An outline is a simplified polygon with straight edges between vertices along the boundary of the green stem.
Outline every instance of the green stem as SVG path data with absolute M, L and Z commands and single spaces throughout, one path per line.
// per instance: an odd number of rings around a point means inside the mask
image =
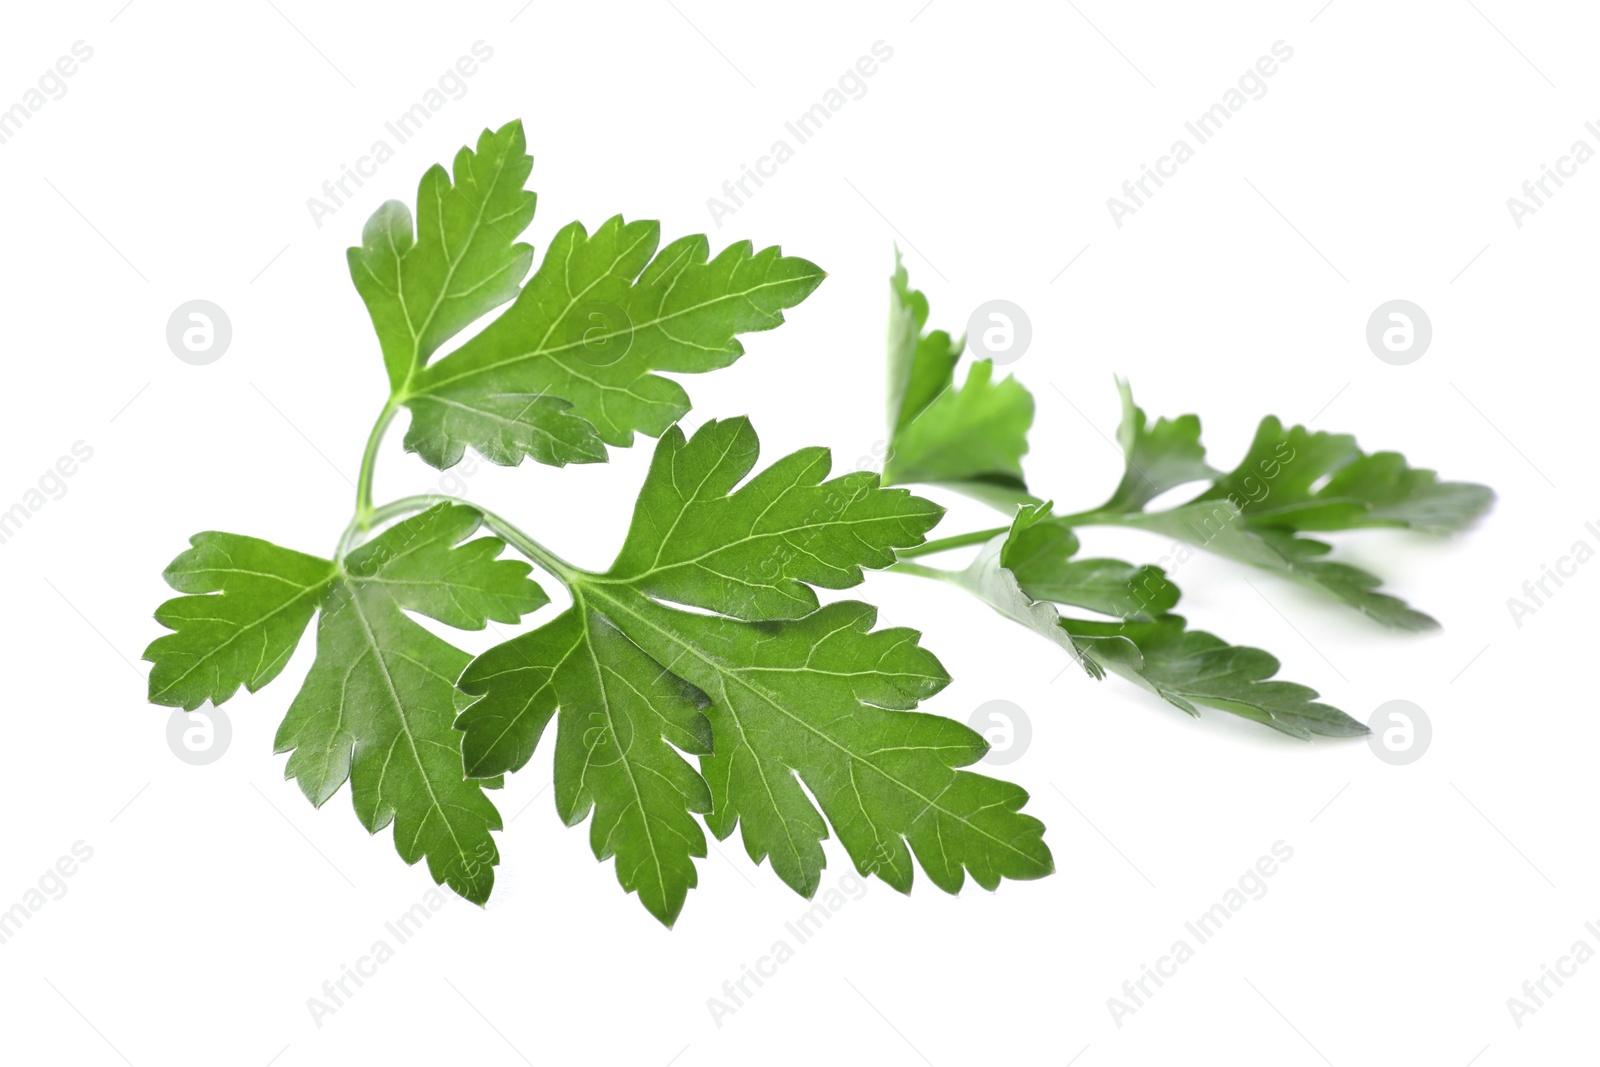
M 357 486 L 357 495 L 354 521 L 364 529 L 369 528 L 375 520 L 372 496 L 373 476 L 377 452 L 386 431 L 398 410 L 400 404 L 392 394 L 370 432 L 364 451 Z
M 353 519 L 341 537 L 335 559 L 342 559 L 359 544 L 362 534 L 374 527 L 399 517 L 420 512 L 440 503 L 457 503 L 475 510 L 482 516 L 485 526 L 569 588 L 582 572 L 504 518 L 475 503 L 467 503 L 445 494 L 424 494 L 404 497 L 370 510 L 365 523 Z
M 1052 516 L 1050 521 L 1062 525 L 1070 527 L 1098 525 L 1122 525 L 1123 513 L 1097 510 L 1090 510 L 1061 516 Z
M 994 537 L 1006 533 L 1010 526 L 999 527 L 933 540 L 917 546 L 897 551 L 897 557 L 902 560 L 987 542 Z
M 373 527 L 398 517 L 422 511 L 442 501 L 455 501 L 452 497 L 437 495 L 416 495 L 401 498 L 380 507 L 374 507 L 372 496 L 373 475 L 378 449 L 387 430 L 401 404 L 401 394 L 391 394 L 370 433 L 365 446 L 358 480 L 355 513 L 339 539 L 334 559 L 341 563 Z M 483 518 L 485 525 L 534 562 L 570 588 L 580 571 L 540 544 L 510 522 L 485 508 L 472 504 Z
M 476 504 L 471 504 L 483 517 L 485 526 L 505 540 L 520 552 L 570 589 L 583 572 L 533 539 L 517 527 L 500 516 Z
M 453 500 L 454 498 L 442 496 L 412 496 L 403 498 L 377 508 L 369 508 L 365 516 L 359 514 L 352 518 L 342 534 L 335 552 L 335 560 L 340 561 L 358 546 L 364 534 L 376 526 L 395 518 L 423 510 L 442 500 Z
M 1010 526 L 1001 526 L 938 539 L 896 552 L 897 559 L 903 561 L 918 557 L 983 543 L 1008 532 Z M 1091 510 L 1063 516 L 1052 516 L 1050 521 L 1066 526 L 1107 525 L 1125 524 L 1120 513 Z M 911 573 L 921 573 L 908 567 L 896 565 L 893 569 L 899 569 Z
M 894 552 L 894 557 L 900 562 L 888 569 L 931 577 L 941 576 L 947 571 L 935 571 L 928 575 L 928 569 L 906 564 L 906 560 L 913 560 L 920 555 L 931 555 L 935 552 L 947 552 L 951 549 L 965 549 L 968 545 L 981 544 L 1010 530 L 1010 526 L 990 526 L 989 530 L 977 530 L 949 537 L 943 537 Z M 1093 512 L 1075 512 L 1071 515 L 1053 515 L 1050 520 L 1065 526 L 1131 526 L 1119 512 L 1103 512 L 1094 509 Z
M 887 571 L 903 573 L 939 580 L 948 580 L 953 576 L 952 572 L 915 563 L 902 559 L 887 567 Z

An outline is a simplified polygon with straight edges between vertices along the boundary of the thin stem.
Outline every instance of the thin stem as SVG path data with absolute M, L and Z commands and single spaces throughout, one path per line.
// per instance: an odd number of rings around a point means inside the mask
M 1097 510 L 1090 510 L 1061 516 L 1052 516 L 1050 521 L 1056 524 L 1071 527 L 1097 525 L 1122 525 L 1123 513 Z
M 341 538 L 335 558 L 341 560 L 360 543 L 361 536 L 370 529 L 395 518 L 423 511 L 439 503 L 459 503 L 476 511 L 482 516 L 485 527 L 502 538 L 569 588 L 582 572 L 504 518 L 475 503 L 467 503 L 451 496 L 440 494 L 425 494 L 404 497 L 371 510 L 365 523 L 353 519 Z
M 485 526 L 500 536 L 519 551 L 570 589 L 581 573 L 580 569 L 569 563 L 533 539 L 517 527 L 500 516 L 476 504 L 471 504 L 483 517 Z
M 424 510 L 442 501 L 449 501 L 455 498 L 438 495 L 418 495 L 401 498 L 380 507 L 374 507 L 372 497 L 373 474 L 379 446 L 402 401 L 403 392 L 390 396 L 374 425 L 365 446 L 358 481 L 355 513 L 340 538 L 334 559 L 341 563 L 373 527 L 394 518 Z M 570 588 L 580 571 L 540 544 L 507 520 L 476 504 L 470 504 L 483 518 L 484 524 L 523 554 Z
M 1010 526 L 1001 526 L 928 541 L 921 545 L 896 551 L 897 558 L 903 560 L 983 543 L 1010 530 Z M 1093 525 L 1128 525 L 1123 514 L 1098 510 L 1090 510 L 1062 516 L 1051 516 L 1049 522 L 1070 527 Z
M 365 446 L 358 480 L 355 513 L 340 538 L 335 553 L 335 560 L 341 563 L 373 527 L 394 518 L 424 510 L 440 502 L 455 499 L 439 495 L 418 495 L 401 498 L 380 507 L 374 507 L 372 497 L 373 474 L 379 446 L 402 401 L 403 392 L 391 394 L 373 427 Z M 505 519 L 478 505 L 470 504 L 483 518 L 484 524 L 523 554 L 570 588 L 580 572 Z
M 436 503 L 455 499 L 442 495 L 421 495 L 402 498 L 377 508 L 368 510 L 365 516 L 358 515 L 353 517 L 342 534 L 335 552 L 335 561 L 341 561 L 360 544 L 364 535 L 374 527 L 397 517 L 424 510 Z
M 897 551 L 897 557 L 902 560 L 987 542 L 994 537 L 1006 533 L 1010 526 L 1001 526 L 934 540 L 917 546 Z
M 370 432 L 364 451 L 358 479 L 355 520 L 363 529 L 369 528 L 375 520 L 372 498 L 373 476 L 377 452 L 386 431 L 398 410 L 399 404 L 395 397 L 391 395 Z
M 896 551 L 897 560 L 903 561 L 918 557 L 983 543 L 1008 532 L 1010 526 L 1000 526 L 933 540 L 920 545 Z M 1092 510 L 1061 516 L 1051 516 L 1050 522 L 1070 527 L 1093 525 L 1129 525 L 1120 513 Z M 915 569 L 902 563 L 890 568 L 910 573 L 923 573 L 927 568 Z
M 887 571 L 903 573 L 944 581 L 950 580 L 953 576 L 953 572 L 926 566 L 901 559 L 887 567 Z

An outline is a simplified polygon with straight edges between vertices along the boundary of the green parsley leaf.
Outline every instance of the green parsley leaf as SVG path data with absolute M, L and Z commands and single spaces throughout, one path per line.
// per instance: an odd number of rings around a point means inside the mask
M 407 401 L 415 416 L 405 443 L 434 466 L 450 466 L 468 443 L 494 462 L 514 463 L 525 443 L 505 423 L 518 420 L 524 398 L 561 397 L 612 446 L 630 446 L 635 431 L 657 436 L 690 409 L 684 388 L 655 371 L 704 372 L 729 365 L 744 353 L 736 334 L 769 329 L 783 323 L 782 309 L 796 305 L 820 284 L 824 273 L 805 260 L 783 256 L 775 246 L 755 253 L 748 241 L 734 244 L 708 262 L 709 244 L 703 235 L 680 239 L 657 251 L 660 226 L 654 222 L 626 223 L 616 215 L 590 235 L 576 222 L 559 231 L 544 261 L 515 303 L 484 331 L 417 375 Z
M 1311 431 L 1299 425 L 1286 430 L 1276 417 L 1264 418 L 1242 463 L 1232 472 L 1223 476 L 1196 500 L 1235 499 L 1253 527 L 1293 530 L 1332 531 L 1371 527 L 1397 527 L 1438 534 L 1456 533 L 1473 523 L 1490 508 L 1495 494 L 1485 486 L 1467 483 L 1440 482 L 1434 471 L 1409 467 L 1403 457 L 1395 452 L 1363 453 L 1351 435 Z M 1263 487 L 1271 471 L 1279 472 Z
M 1081 544 L 1072 529 L 1050 513 L 1050 503 L 1021 508 L 1007 536 L 1001 541 L 998 564 L 1013 574 L 1022 589 L 1035 599 L 1085 608 L 1099 613 L 1133 621 L 1151 621 L 1177 604 L 1178 589 L 1165 579 L 1164 571 L 1152 565 L 1137 566 L 1113 559 L 1073 559 Z
M 661 248 L 659 224 L 612 217 L 591 234 L 576 221 L 559 230 L 537 271 L 522 284 L 534 256 L 531 246 L 514 242 L 533 218 L 535 196 L 522 188 L 532 170 L 520 121 L 481 135 L 476 152 L 464 148 L 456 159 L 454 181 L 437 165 L 425 175 L 419 188 L 417 233 L 406 205 L 391 200 L 367 223 L 361 247 L 349 250 L 350 270 L 378 331 L 394 401 L 412 411 L 405 446 L 441 470 L 459 461 L 468 445 L 493 462 L 515 466 L 525 455 L 547 464 L 604 461 L 606 445 L 629 446 L 636 431 L 656 437 L 691 406 L 683 387 L 655 372 L 697 373 L 728 366 L 744 353 L 736 335 L 773 328 L 822 281 L 824 273 L 809 261 L 739 242 L 712 257 L 705 235 L 685 236 Z M 513 303 L 476 335 L 436 362 L 429 361 L 443 343 L 508 299 Z
M 1336 708 L 1316 702 L 1317 692 L 1304 686 L 1272 678 L 1279 668 L 1278 660 L 1260 649 L 1230 645 L 1209 633 L 1188 630 L 1182 617 L 1168 613 L 1180 595 L 1159 567 L 1140 567 L 1114 560 L 1074 560 L 1078 540 L 1049 513 L 1049 504 L 1021 510 L 1008 533 L 991 541 L 966 571 L 949 575 L 951 580 L 969 589 L 1006 616 L 1024 622 L 1059 645 L 1067 645 L 1094 678 L 1109 668 L 1196 717 L 1198 704 L 1218 708 L 1304 739 L 1312 735 L 1353 736 L 1367 733 L 1366 727 Z M 1061 618 L 1050 602 L 1078 606 L 1114 619 Z M 1002 591 L 1010 585 L 1029 603 L 1029 617 L 1018 619 L 1015 597 Z
M 668 927 L 678 918 L 688 890 L 698 883 L 693 859 L 707 855 L 705 838 L 691 814 L 709 812 L 713 803 L 705 781 L 679 753 L 709 754 L 713 745 L 704 696 L 650 659 L 603 616 L 576 605 L 546 625 L 499 646 L 473 662 L 460 683 L 465 694 L 482 697 L 467 707 L 457 724 L 468 775 L 491 776 L 525 766 L 550 719 L 561 709 L 555 749 L 554 790 L 558 814 L 568 826 L 578 825 L 593 810 L 590 844 L 598 860 L 616 857 L 616 878 L 627 892 L 637 892 L 646 908 Z
M 906 891 L 913 881 L 912 854 L 936 885 L 954 893 L 969 873 L 982 886 L 1049 873 L 1052 863 L 1038 821 L 1019 813 L 1027 794 L 1014 786 L 959 769 L 981 758 L 986 744 L 965 725 L 911 710 L 948 683 L 943 669 L 908 628 L 874 629 L 876 609 L 848 600 L 818 608 L 812 585 L 839 589 L 861 581 L 861 568 L 885 566 L 896 548 L 916 546 L 942 510 L 862 472 L 829 479 L 827 452 L 810 448 L 785 457 L 742 483 L 758 461 L 759 441 L 745 419 L 706 423 L 691 439 L 672 428 L 660 440 L 624 546 L 611 570 L 599 575 L 552 560 L 573 594 L 573 607 L 556 621 L 484 653 L 461 676 L 462 691 L 479 698 L 460 717 L 468 773 L 498 775 L 525 765 L 552 714 L 560 714 L 555 759 L 560 813 L 575 822 L 594 804 L 592 843 L 598 859 L 616 854 L 618 881 L 664 923 L 673 923 L 694 880 L 692 859 L 705 854 L 703 839 L 685 829 L 688 812 L 702 812 L 719 838 L 741 827 L 746 850 L 804 896 L 816 892 L 825 860 L 821 842 L 833 828 L 858 870 Z M 690 777 L 675 751 L 699 755 L 701 778 Z
M 156 610 L 155 619 L 173 632 L 153 640 L 142 657 L 154 664 L 148 680 L 148 699 L 153 703 L 193 710 L 208 701 L 219 705 L 233 696 L 242 685 L 253 694 L 277 676 L 290 658 L 337 568 L 330 562 L 290 550 L 255 538 L 213 531 L 194 535 L 190 548 L 174 560 L 162 575 L 172 588 L 186 595 L 167 601 Z
M 1350 564 L 1321 559 L 1332 546 L 1297 533 L 1390 525 L 1440 534 L 1460 530 L 1481 515 L 1494 499 L 1491 491 L 1480 485 L 1440 482 L 1433 471 L 1410 468 L 1397 453 L 1362 453 L 1351 436 L 1284 427 L 1275 417 L 1264 418 L 1245 457 L 1233 471 L 1221 475 L 1206 465 L 1196 416 L 1151 423 L 1133 402 L 1128 383 L 1119 381 L 1124 413 L 1119 435 L 1127 460 L 1127 472 L 1112 499 L 1091 514 L 1094 519 L 1153 531 L 1252 565 L 1288 574 L 1321 587 L 1383 624 L 1406 630 L 1431 629 L 1438 622 L 1378 589 L 1380 578 Z M 1164 491 L 1201 478 L 1215 481 L 1189 502 L 1158 512 L 1145 512 L 1145 504 Z
M 1302 740 L 1314 735 L 1345 737 L 1366 735 L 1368 728 L 1339 709 L 1317 702 L 1317 691 L 1299 684 L 1271 679 L 1281 666 L 1275 657 L 1257 648 L 1231 645 L 1208 632 L 1189 630 L 1183 617 L 1170 613 L 1151 623 L 1124 623 L 1068 619 L 1062 623 L 1085 652 L 1111 670 L 1131 680 L 1198 718 L 1197 704 L 1210 706 L 1263 724 Z
M 1022 507 L 1008 535 L 996 537 L 987 542 L 969 566 L 960 572 L 932 571 L 934 576 L 944 578 L 964 588 L 1007 618 L 1039 634 L 1068 652 L 1092 677 L 1099 678 L 1105 673 L 1099 663 L 1084 654 L 1061 626 L 1061 619 L 1056 607 L 1040 596 L 1023 589 L 1015 572 L 1004 562 L 1007 552 L 1030 557 L 1068 543 L 1076 550 L 1077 539 L 1070 531 L 1048 522 L 1049 503 Z M 1026 547 L 1014 544 L 1012 535 L 1032 534 Z M 1068 540 L 1060 539 L 1063 532 Z
M 827 448 L 806 448 L 784 457 L 745 481 L 758 460 L 759 442 L 747 419 L 708 422 L 689 442 L 676 430 L 658 447 L 638 500 L 630 532 L 606 579 L 627 583 L 647 595 L 745 619 L 766 620 L 800 618 L 819 607 L 813 586 L 841 590 L 861 583 L 863 567 L 882 568 L 894 563 L 894 548 L 918 544 L 943 515 L 943 509 L 904 490 L 881 490 L 877 475 L 860 470 L 824 482 L 832 461 Z
M 397 525 L 347 557 L 344 568 L 351 579 L 378 587 L 399 607 L 423 614 L 460 630 L 481 630 L 491 622 L 514 623 L 550 601 L 544 591 L 527 577 L 532 567 L 524 561 L 498 559 L 506 544 L 496 536 L 467 540 L 483 522 L 479 513 L 471 506 L 446 502 L 437 504 Z
M 908 273 L 896 248 L 896 267 L 892 277 L 888 353 L 888 424 L 893 433 L 902 430 L 952 384 L 954 370 L 964 347 L 964 341 L 952 339 L 945 330 L 923 333 L 929 314 L 928 301 L 923 293 L 909 288 Z
M 498 854 L 491 832 L 501 828 L 500 816 L 483 792 L 491 783 L 465 779 L 456 718 L 455 681 L 471 658 L 407 616 L 414 611 L 461 629 L 482 629 L 490 620 L 511 623 L 548 602 L 524 561 L 496 559 L 505 543 L 489 536 L 468 541 L 482 520 L 474 508 L 442 503 L 392 527 L 337 565 L 234 534 L 201 534 L 167 572 L 173 586 L 191 594 L 164 604 L 156 617 L 177 631 L 153 642 L 145 656 L 157 664 L 151 675 L 150 700 L 191 709 L 204 700 L 224 701 L 242 684 L 254 690 L 277 674 L 292 652 L 312 612 L 320 607 L 316 659 L 277 734 L 277 752 L 292 752 L 285 771 L 317 807 L 349 780 L 357 816 L 372 834 L 393 822 L 395 846 L 408 864 L 426 857 L 432 877 L 476 903 L 488 899 Z
M 523 188 L 533 168 L 520 122 L 512 122 L 497 132 L 483 130 L 476 151 L 462 147 L 454 162 L 454 179 L 437 163 L 422 176 L 417 195 L 419 220 L 414 237 L 412 213 L 403 202 L 391 200 L 381 205 L 364 227 L 361 245 L 346 252 L 352 278 L 368 309 L 381 345 L 392 391 L 399 391 L 442 344 L 494 308 L 516 297 L 534 256 L 532 246 L 514 242 L 534 217 L 536 195 Z
M 1032 396 L 1014 378 L 993 382 L 993 364 L 977 360 L 969 367 L 964 385 L 955 388 L 955 368 L 965 342 L 953 342 L 945 331 L 922 332 L 929 313 L 925 295 L 908 287 L 908 276 L 897 251 L 893 278 L 889 335 L 890 438 L 884 472 L 884 484 L 927 484 L 944 486 L 1004 508 L 1035 501 L 1027 492 L 1021 465 L 1034 412 Z
M 1123 416 L 1117 432 L 1118 442 L 1126 458 L 1126 471 L 1105 510 L 1124 511 L 1142 510 L 1147 503 L 1166 491 L 1190 482 L 1213 479 L 1220 474 L 1206 463 L 1204 446 L 1200 442 L 1200 419 L 1194 415 L 1185 415 L 1176 420 L 1161 418 L 1152 425 L 1142 410 L 1133 405 L 1131 391 L 1125 381 L 1117 379 L 1123 405 Z

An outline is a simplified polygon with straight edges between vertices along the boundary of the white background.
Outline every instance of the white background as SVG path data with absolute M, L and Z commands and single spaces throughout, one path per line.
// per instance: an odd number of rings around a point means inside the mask
M 712 1064 L 842 1062 L 1441 1064 L 1570 1063 L 1591 1055 L 1600 963 L 1587 965 L 1519 1028 L 1505 1003 L 1600 921 L 1592 775 L 1600 725 L 1587 683 L 1600 565 L 1583 569 L 1519 629 L 1505 603 L 1600 520 L 1593 487 L 1593 303 L 1600 162 L 1583 169 L 1519 229 L 1505 203 L 1600 118 L 1594 13 L 1584 5 L 1340 0 L 1288 4 L 932 3 L 761 5 L 714 2 L 361 4 L 110 0 L 9 9 L 0 47 L 0 106 L 10 106 L 79 39 L 94 55 L 0 152 L 7 377 L 0 511 L 81 439 L 94 455 L 1 551 L 8 671 L 0 909 L 11 906 L 80 839 L 94 854 L 0 951 L 1 1048 L 8 1062 L 286 1065 L 379 1062 Z M 1285 671 L 1363 721 L 1385 700 L 1414 700 L 1433 720 L 1433 747 L 1412 766 L 1387 766 L 1360 740 L 1303 744 L 1216 712 L 1194 721 L 1121 681 L 1089 682 L 1054 647 L 922 578 L 874 574 L 857 594 L 880 604 L 884 623 L 918 625 L 956 680 L 927 709 L 964 719 L 984 700 L 1015 701 L 1032 719 L 1032 747 L 1000 773 L 1027 787 L 1057 861 L 1054 878 L 946 897 L 921 880 L 909 900 L 873 883 L 719 1028 L 706 1003 L 781 938 L 805 904 L 731 842 L 714 848 L 675 931 L 661 929 L 552 811 L 548 744 L 502 794 L 504 864 L 487 910 L 455 900 L 319 1028 L 306 1005 L 432 885 L 359 827 L 344 796 L 313 812 L 272 753 L 272 735 L 311 659 L 308 640 L 276 684 L 228 703 L 232 747 L 209 767 L 179 762 L 142 687 L 163 568 L 196 530 L 230 529 L 325 554 L 348 518 L 360 449 L 385 387 L 378 349 L 343 262 L 367 215 L 488 125 L 526 122 L 540 207 L 528 237 L 540 251 L 569 219 L 659 218 L 664 232 L 781 245 L 829 270 L 825 285 L 732 369 L 686 382 L 701 419 L 750 413 L 770 456 L 825 443 L 847 469 L 882 440 L 883 323 L 895 241 L 941 326 L 958 333 L 978 302 L 1003 296 L 1029 311 L 1034 345 L 1012 368 L 1038 398 L 1029 482 L 1070 510 L 1097 504 L 1117 481 L 1115 373 L 1152 414 L 1201 413 L 1214 462 L 1231 467 L 1264 413 L 1340 431 L 1501 494 L 1482 526 L 1448 543 L 1388 532 L 1339 537 L 1340 551 L 1446 625 L 1430 636 L 1393 635 L 1316 593 L 1209 558 L 1175 571 L 1192 622 L 1280 656 Z M 570 559 L 601 566 L 620 542 L 649 442 L 602 467 L 481 469 L 465 486 Z M 1144 208 L 1115 227 L 1105 203 L 1281 39 L 1294 57 Z M 350 202 L 316 227 L 305 204 L 480 39 L 494 56 Z M 1106 1003 L 1281 839 L 1294 855 L 1215 939 L 1119 1028 Z M 705 204 L 881 39 L 894 57 L 720 230 Z M 1433 347 L 1410 367 L 1380 363 L 1363 339 L 1368 314 L 1393 297 L 1417 301 L 1433 318 Z M 180 363 L 163 336 L 171 310 L 194 297 L 218 302 L 233 321 L 233 346 L 212 366 Z M 392 433 L 378 468 L 379 500 L 439 484 Z M 1167 547 L 1153 536 L 1092 531 L 1088 548 L 1150 561 Z M 982 507 L 948 499 L 947 534 L 995 523 Z M 828 888 L 849 866 L 833 841 Z

